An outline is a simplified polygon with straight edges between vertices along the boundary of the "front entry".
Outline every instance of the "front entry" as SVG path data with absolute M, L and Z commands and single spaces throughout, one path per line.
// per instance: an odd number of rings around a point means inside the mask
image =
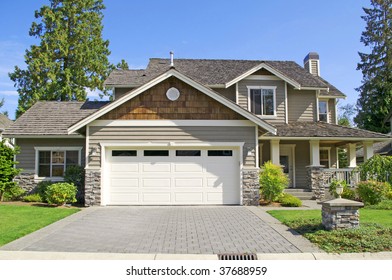
M 295 175 L 294 158 L 295 146 L 293 145 L 280 145 L 280 164 L 282 165 L 283 171 L 288 177 L 290 182 L 289 183 L 289 188 L 295 188 Z

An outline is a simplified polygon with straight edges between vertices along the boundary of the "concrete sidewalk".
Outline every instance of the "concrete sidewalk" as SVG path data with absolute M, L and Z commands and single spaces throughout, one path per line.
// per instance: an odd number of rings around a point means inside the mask
M 218 260 L 217 255 L 189 254 L 126 254 L 104 253 L 82 253 L 60 252 L 42 252 L 20 251 L 0 251 L 0 260 L 147 260 Z M 297 253 L 275 254 L 257 254 L 258 260 L 392 260 L 392 252 L 382 252 L 378 253 L 351 253 L 339 254 L 317 253 Z

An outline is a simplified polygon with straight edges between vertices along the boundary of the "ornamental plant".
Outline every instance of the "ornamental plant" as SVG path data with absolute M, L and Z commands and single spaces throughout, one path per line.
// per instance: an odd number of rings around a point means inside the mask
M 379 203 L 384 200 L 388 199 L 389 196 L 391 191 L 391 185 L 388 183 L 384 182 L 380 182 L 369 180 L 371 181 L 363 181 L 358 183 L 357 192 L 361 201 L 366 205 L 374 205 Z
M 47 202 L 54 205 L 60 206 L 65 204 L 66 203 L 72 203 L 77 201 L 76 198 L 77 187 L 73 184 L 65 183 L 56 183 L 47 187 L 45 194 Z
M 284 173 L 281 167 L 273 164 L 270 160 L 262 166 L 259 179 L 260 187 L 260 193 L 261 197 L 265 199 L 268 202 L 276 201 L 283 193 L 283 190 L 288 187 L 289 181 L 288 177 Z
M 345 180 L 333 180 L 330 185 L 329 188 L 329 192 L 333 197 L 337 198 L 339 197 L 336 191 L 336 190 L 339 185 L 343 187 L 343 191 L 341 195 L 341 197 L 347 199 L 354 200 L 356 195 L 354 190 L 350 188 Z
M 381 156 L 377 154 L 371 158 L 361 165 L 358 168 L 360 172 L 360 177 L 362 181 L 371 180 L 381 182 L 387 182 L 392 185 L 392 156 Z
M 16 182 L 13 182 L 14 177 L 21 171 L 13 166 L 18 163 L 14 161 L 14 157 L 20 150 L 16 147 L 11 147 L 6 144 L 5 140 L 0 142 L 0 201 L 2 201 L 5 194 L 9 193 L 13 193 L 13 190 L 17 189 L 18 186 Z

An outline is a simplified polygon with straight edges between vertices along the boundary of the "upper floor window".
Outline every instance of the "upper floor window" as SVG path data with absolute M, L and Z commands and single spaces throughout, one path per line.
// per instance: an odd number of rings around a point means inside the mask
M 276 103 L 275 99 L 276 93 L 276 87 L 267 87 L 263 86 L 261 87 L 248 87 L 249 91 L 248 101 L 248 110 L 257 115 L 264 116 L 276 116 Z
M 328 122 L 328 101 L 326 100 L 319 100 L 319 115 L 318 117 L 319 121 Z

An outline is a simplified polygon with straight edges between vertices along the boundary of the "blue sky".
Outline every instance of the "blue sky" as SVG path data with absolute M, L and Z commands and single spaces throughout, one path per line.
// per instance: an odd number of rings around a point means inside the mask
M 125 58 L 131 68 L 145 68 L 150 57 L 168 57 L 171 49 L 177 58 L 261 59 L 276 60 L 293 60 L 303 66 L 303 59 L 308 52 L 315 51 L 320 54 L 320 72 L 323 77 L 342 91 L 349 97 L 339 104 L 356 103 L 359 94 L 354 90 L 361 84 L 361 73 L 355 69 L 359 60 L 358 51 L 367 51 L 360 42 L 360 37 L 365 25 L 364 21 L 360 18 L 363 13 L 362 8 L 370 5 L 368 0 L 337 0 L 321 1 L 299 0 L 295 1 L 283 0 L 268 1 L 264 0 L 243 0 L 239 1 L 205 0 L 190 1 L 182 0 L 145 0 L 141 1 L 115 0 L 104 0 L 105 7 L 103 24 L 104 28 L 103 37 L 109 40 L 111 53 L 110 60 L 114 64 Z M 24 52 L 32 44 L 37 43 L 36 39 L 29 37 L 28 32 L 34 17 L 34 11 L 45 4 L 49 4 L 49 0 L 0 0 L 0 98 L 5 97 L 5 106 L 1 109 L 9 111 L 10 118 L 14 118 L 18 96 L 12 82 L 8 77 L 8 72 L 12 72 L 15 64 L 24 69 Z M 91 93 L 90 99 L 98 98 L 97 94 Z

